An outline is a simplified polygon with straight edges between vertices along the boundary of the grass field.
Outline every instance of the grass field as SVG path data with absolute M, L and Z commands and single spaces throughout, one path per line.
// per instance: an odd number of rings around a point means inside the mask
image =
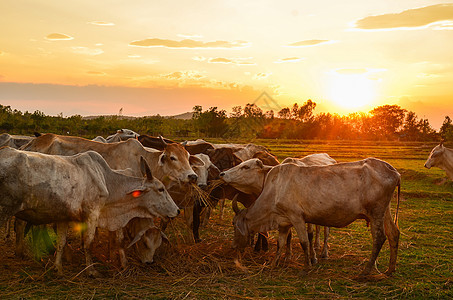
M 64 262 L 65 274 L 63 278 L 57 276 L 53 264 L 53 257 L 44 257 L 36 262 L 31 256 L 25 260 L 15 259 L 13 242 L 4 239 L 4 227 L 0 232 L 1 271 L 0 278 L 0 298 L 69 298 L 73 299 L 100 298 L 210 299 L 215 298 L 238 299 L 265 298 L 297 299 L 306 298 L 330 299 L 337 298 L 409 298 L 414 299 L 453 298 L 453 182 L 444 180 L 445 172 L 439 169 L 426 170 L 423 165 L 434 144 L 391 142 L 254 140 L 255 143 L 267 146 L 280 160 L 289 156 L 298 157 L 313 153 L 325 152 L 340 162 L 372 157 L 383 159 L 393 165 L 402 174 L 402 201 L 400 205 L 399 222 L 401 233 L 396 273 L 392 276 L 379 281 L 359 281 L 355 279 L 369 257 L 371 249 L 371 235 L 365 221 L 357 221 L 345 228 L 332 228 L 329 244 L 330 257 L 321 261 L 306 273 L 303 261 L 302 251 L 297 238 L 293 239 L 293 256 L 273 269 L 269 265 L 276 248 L 275 239 L 271 239 L 270 251 L 266 253 L 255 253 L 250 249 L 245 253 L 242 263 L 246 270 L 237 268 L 233 262 L 235 252 L 231 248 L 233 229 L 231 223 L 233 215 L 229 201 L 223 219 L 215 209 L 208 226 L 201 231 L 202 243 L 194 244 L 189 230 L 179 217 L 170 225 L 166 232 L 172 244 L 162 246 L 157 252 L 154 265 L 148 266 L 141 265 L 131 256 L 129 269 L 120 272 L 114 263 L 106 262 L 105 244 L 99 244 L 96 253 L 98 263 L 96 267 L 105 277 L 98 279 L 87 278 L 82 271 L 84 259 L 76 237 L 72 244 L 74 254 L 71 262 Z M 389 250 L 387 241 L 378 257 L 376 274 L 385 271 L 388 265 Z M 397 203 L 392 200 L 392 214 Z

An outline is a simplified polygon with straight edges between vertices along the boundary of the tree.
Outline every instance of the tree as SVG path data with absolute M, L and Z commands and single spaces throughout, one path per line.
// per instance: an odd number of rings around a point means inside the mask
M 405 117 L 406 110 L 397 105 L 384 105 L 375 108 L 369 112 L 373 117 L 373 124 L 381 138 L 388 139 L 393 139 L 402 125 Z
M 445 116 L 445 118 L 439 132 L 440 136 L 444 139 L 449 141 L 453 140 L 453 127 L 452 120 L 449 116 Z
M 290 109 L 286 107 L 286 108 L 281 109 L 278 113 L 278 116 L 283 119 L 290 119 L 291 115 L 291 113 Z

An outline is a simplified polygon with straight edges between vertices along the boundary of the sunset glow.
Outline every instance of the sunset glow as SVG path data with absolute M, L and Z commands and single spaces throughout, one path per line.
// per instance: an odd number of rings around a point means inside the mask
M 216 106 L 230 111 L 233 106 L 251 103 L 265 90 L 282 107 L 312 99 L 317 103 L 316 112 L 346 113 L 358 110 L 366 112 L 378 105 L 396 104 L 413 111 L 420 117 L 427 117 L 437 129 L 446 115 L 453 116 L 453 5 L 451 1 L 412 0 L 375 2 L 354 0 L 346 3 L 331 0 L 322 2 L 286 1 L 145 1 L 86 1 L 69 2 L 25 1 L 0 1 L 0 25 L 3 31 L 0 37 L 0 104 L 24 111 L 40 110 L 47 114 L 80 115 L 117 114 L 121 107 L 124 115 L 138 116 L 151 115 L 173 115 L 191 111 L 193 106 L 201 105 L 205 108 Z

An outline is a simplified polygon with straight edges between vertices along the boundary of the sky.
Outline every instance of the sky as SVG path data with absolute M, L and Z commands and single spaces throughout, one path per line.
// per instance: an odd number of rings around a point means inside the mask
M 275 110 L 311 99 L 318 104 L 314 113 L 325 112 L 344 114 L 359 111 L 367 112 L 380 105 L 395 104 L 415 112 L 419 118 L 427 118 L 436 130 L 440 127 L 446 115 L 453 116 L 453 2 L 443 1 L 395 0 L 367 1 L 360 0 L 278 1 L 263 0 L 257 1 L 208 1 L 112 0 L 108 1 L 0 0 L 0 103 L 22 111 L 41 111 L 48 115 L 95 115 L 118 114 L 121 107 L 123 115 L 137 116 L 152 115 L 173 115 L 191 111 L 196 104 L 206 109 L 214 106 L 230 111 L 233 106 L 255 103 L 262 108 Z M 272 98 L 272 105 L 266 105 L 260 97 L 264 91 Z

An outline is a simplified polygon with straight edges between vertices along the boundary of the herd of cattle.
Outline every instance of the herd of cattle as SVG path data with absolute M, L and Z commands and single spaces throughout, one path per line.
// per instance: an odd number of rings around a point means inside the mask
M 389 163 L 373 158 L 339 164 L 326 153 L 314 154 L 301 158 L 287 158 L 281 162 L 264 147 L 253 144 L 214 144 L 201 140 L 178 143 L 164 138 L 138 134 L 130 130 L 122 129 L 106 139 L 100 136 L 90 140 L 78 137 L 46 134 L 33 137 L 0 135 L 0 226 L 9 225 L 15 216 L 16 244 L 16 255 L 24 256 L 24 234 L 31 225 L 40 226 L 54 223 L 57 235 L 55 265 L 58 273 L 62 274 L 62 255 L 70 224 L 85 224 L 82 238 L 88 274 L 98 275 L 93 265 L 91 248 L 98 227 L 109 231 L 109 246 L 117 250 L 122 268 L 127 266 L 126 250 L 132 247 L 142 263 L 152 262 L 155 251 L 166 238 L 164 231 L 167 223 L 183 209 L 187 223 L 192 226 L 195 241 L 200 242 L 199 231 L 200 223 L 209 219 L 209 206 L 214 206 L 219 200 L 230 199 L 235 213 L 233 247 L 241 250 L 254 243 L 254 235 L 258 234 L 254 250 L 268 250 L 267 231 L 278 230 L 277 253 L 271 264 L 276 264 L 281 256 L 284 245 L 290 256 L 291 227 L 295 228 L 303 250 L 307 268 L 317 262 L 316 251 L 319 246 L 320 226 L 324 226 L 324 244 L 320 257 L 327 257 L 329 227 L 343 227 L 358 219 L 365 219 L 370 226 L 373 240 L 371 257 L 361 275 L 366 275 L 370 272 L 387 237 L 390 247 L 390 260 L 387 275 L 395 271 L 399 236 L 397 223 L 398 207 L 393 221 L 390 211 L 390 203 L 396 188 L 398 206 L 400 190 L 400 174 Z M 445 170 L 453 181 L 453 150 L 445 147 L 441 144 L 433 149 L 425 164 L 426 168 L 437 167 Z M 314 231 L 312 224 L 316 225 L 316 236 L 313 242 Z M 160 226 L 155 225 L 156 218 L 160 218 Z M 239 210 L 238 201 L 246 208 Z M 208 213 L 201 217 L 202 211 Z

